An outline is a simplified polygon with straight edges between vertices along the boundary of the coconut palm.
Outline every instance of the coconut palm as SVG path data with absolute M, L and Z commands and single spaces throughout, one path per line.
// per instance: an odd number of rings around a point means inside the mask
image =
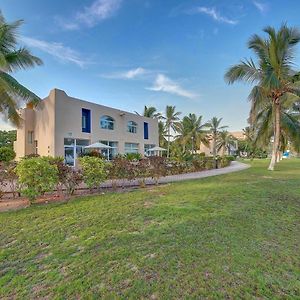
M 220 131 L 225 129 L 229 126 L 221 126 L 222 118 L 213 117 L 209 122 L 209 131 L 211 136 L 212 146 L 213 157 L 215 162 L 216 162 L 217 150 L 217 142 Z
M 199 148 L 201 143 L 207 146 L 209 145 L 208 135 L 208 123 L 202 123 L 202 116 L 197 117 L 195 114 L 190 114 L 184 117 L 180 123 L 178 124 L 177 129 L 178 134 L 176 137 L 180 143 L 183 147 L 183 152 L 185 152 L 187 146 L 191 148 L 193 154 L 194 150 Z
M 6 22 L 6 21 L 0 10 L 0 113 L 4 115 L 4 118 L 8 120 L 13 124 L 19 126 L 21 119 L 19 115 L 18 110 L 23 103 L 28 103 L 35 104 L 39 102 L 39 97 L 22 85 L 10 75 L 15 71 L 22 70 L 42 64 L 41 60 L 35 56 L 33 56 L 27 48 L 18 46 L 17 39 L 18 28 L 24 23 L 20 20 L 10 23 Z
M 165 122 L 159 121 L 158 124 L 159 140 L 159 146 L 161 147 L 165 147 L 166 145 L 166 140 L 165 136 L 167 135 L 166 127 L 164 123 Z
M 142 116 L 152 118 L 156 118 L 160 119 L 161 117 L 161 113 L 157 112 L 157 109 L 155 107 L 151 106 L 150 107 L 144 106 L 144 112 L 143 110 Z M 140 115 L 139 113 L 135 111 L 136 114 Z
M 167 104 L 165 114 L 166 115 L 162 118 L 165 120 L 165 124 L 167 132 L 167 157 L 169 157 L 170 153 L 170 143 L 171 133 L 171 129 L 175 132 L 176 132 L 178 124 L 179 124 L 179 114 L 180 116 L 181 112 L 176 112 L 176 107 L 174 106 L 168 106 Z
M 236 147 L 236 143 L 237 143 L 236 139 L 226 130 L 224 130 L 219 133 L 216 143 L 216 151 L 218 152 L 222 150 L 222 156 L 224 156 L 226 151 L 227 151 L 227 154 L 230 154 L 230 148 L 232 147 Z
M 251 103 L 250 120 L 253 124 L 253 118 L 266 106 L 270 103 L 274 112 L 272 114 L 272 122 L 266 124 L 273 129 L 274 140 L 272 150 L 272 158 L 268 169 L 273 171 L 279 152 L 281 128 L 282 103 L 287 97 L 290 107 L 299 100 L 300 91 L 299 88 L 299 81 L 294 83 L 290 76 L 295 73 L 292 69 L 294 57 L 293 52 L 295 46 L 300 40 L 300 32 L 295 28 L 290 28 L 283 24 L 277 32 L 273 27 L 266 27 L 263 31 L 267 34 L 267 38 L 261 37 L 257 35 L 253 35 L 248 42 L 248 48 L 254 51 L 258 62 L 254 62 L 252 59 L 241 61 L 241 63 L 230 68 L 225 75 L 225 79 L 230 85 L 237 81 L 242 81 L 256 84 L 253 88 L 249 96 Z
M 300 113 L 289 109 L 285 109 L 286 100 L 281 102 L 282 108 L 280 111 L 280 127 L 279 146 L 280 152 L 286 150 L 287 145 L 290 144 L 295 149 L 300 149 L 300 124 L 299 119 Z M 256 116 L 254 120 L 254 123 L 257 129 L 256 135 L 254 141 L 256 145 L 263 146 L 269 143 L 269 142 L 274 135 L 274 128 L 273 123 L 275 111 L 271 102 L 263 108 Z M 280 155 L 277 155 L 275 160 L 280 161 Z

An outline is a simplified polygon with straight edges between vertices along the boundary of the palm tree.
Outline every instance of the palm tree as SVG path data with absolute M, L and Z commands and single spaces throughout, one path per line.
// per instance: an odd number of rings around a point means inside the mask
M 269 35 L 265 38 L 253 34 L 248 43 L 248 48 L 254 51 L 257 58 L 257 64 L 252 59 L 242 61 L 241 63 L 230 68 L 225 75 L 225 79 L 230 85 L 237 81 L 242 81 L 256 84 L 253 88 L 249 96 L 251 102 L 250 121 L 266 106 L 270 103 L 274 112 L 272 115 L 272 122 L 268 123 L 268 126 L 272 127 L 274 140 L 272 150 L 272 158 L 268 169 L 273 171 L 279 153 L 280 141 L 282 103 L 286 98 L 291 105 L 299 100 L 299 82 L 294 82 L 290 79 L 295 72 L 292 69 L 293 61 L 294 57 L 293 52 L 295 46 L 300 40 L 300 32 L 295 28 L 290 28 L 283 24 L 277 32 L 273 27 L 266 27 L 263 31 Z
M 161 117 L 161 113 L 157 112 L 157 109 L 155 107 L 151 106 L 150 107 L 144 106 L 144 112 L 143 110 L 142 116 L 151 118 L 155 118 L 160 119 Z M 136 114 L 140 115 L 139 113 L 135 111 Z
M 279 149 L 283 151 L 286 150 L 287 145 L 290 144 L 296 149 L 300 149 L 300 121 L 299 123 L 300 113 L 289 109 L 285 109 L 286 102 L 284 99 L 281 103 L 282 107 L 280 113 L 280 122 Z M 259 145 L 263 146 L 269 143 L 269 142 L 274 135 L 274 126 L 273 128 L 274 112 L 272 101 L 255 116 L 254 123 L 257 129 L 256 135 L 254 141 L 255 145 Z M 280 159 L 280 155 L 276 155 L 276 161 L 278 162 Z
M 216 162 L 217 150 L 217 142 L 220 131 L 227 128 L 229 126 L 220 126 L 221 122 L 222 122 L 222 118 L 213 117 L 209 122 L 210 131 L 212 143 L 212 149 L 214 161 Z
M 17 40 L 17 30 L 23 23 L 22 19 L 11 23 L 6 22 L 6 21 L 0 10 L 0 113 L 4 115 L 5 119 L 9 120 L 13 124 L 17 126 L 20 125 L 21 118 L 20 117 L 18 111 L 22 103 L 26 103 L 37 104 L 40 100 L 38 96 L 26 88 L 11 76 L 12 73 L 19 70 L 24 70 L 31 67 L 42 64 L 41 60 L 35 56 L 34 57 L 26 47 L 18 47 Z
M 226 130 L 224 130 L 219 133 L 216 144 L 216 151 L 219 152 L 222 148 L 222 157 L 223 155 L 224 157 L 226 149 L 228 154 L 230 153 L 230 148 L 231 146 L 234 147 L 236 146 L 236 139 Z
M 167 156 L 169 159 L 170 151 L 170 145 L 171 129 L 176 132 L 179 121 L 179 114 L 180 116 L 181 112 L 176 112 L 176 107 L 174 106 L 168 106 L 167 104 L 165 114 L 166 115 L 162 118 L 165 119 L 165 124 L 167 132 Z
M 183 147 L 183 152 L 185 152 L 186 148 L 186 146 L 190 146 L 192 151 L 194 154 L 194 150 L 199 148 L 201 143 L 202 143 L 207 146 L 209 145 L 208 135 L 207 137 L 208 130 L 207 132 L 208 123 L 202 123 L 202 116 L 197 117 L 195 114 L 188 114 L 190 115 L 184 117 L 180 123 L 178 124 L 177 129 L 178 134 L 176 137 Z
M 167 134 L 166 127 L 164 123 L 165 122 L 159 121 L 158 124 L 159 140 L 159 146 L 161 147 L 165 147 L 166 143 L 166 141 L 165 137 Z

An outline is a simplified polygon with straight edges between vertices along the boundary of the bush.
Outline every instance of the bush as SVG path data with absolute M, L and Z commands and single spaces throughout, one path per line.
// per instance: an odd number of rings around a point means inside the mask
M 145 178 L 146 178 L 150 176 L 149 164 L 149 160 L 146 158 L 142 159 L 135 165 L 135 177 L 138 178 L 140 186 L 143 187 L 145 187 L 146 183 L 145 182 Z
M 58 170 L 58 178 L 57 191 L 58 191 L 62 192 L 64 188 L 65 190 L 67 195 L 69 196 L 74 194 L 76 188 L 82 181 L 82 176 L 81 171 L 75 169 L 71 167 L 64 164 L 64 159 L 61 157 L 56 157 L 54 158 L 49 158 L 50 163 L 56 165 L 56 166 Z
M 225 156 L 226 159 L 230 161 L 235 161 L 236 160 L 235 156 L 229 155 Z
M 78 159 L 82 168 L 83 176 L 83 180 L 87 186 L 91 189 L 95 188 L 99 188 L 100 184 L 107 178 L 107 164 L 102 158 L 86 156 Z
M 20 193 L 18 192 L 19 188 L 18 177 L 16 173 L 16 162 L 12 162 L 6 163 L 8 162 L 2 163 L 4 162 L 0 163 L 0 198 L 3 197 L 4 193 L 4 187 L 8 186 L 9 190 L 13 195 L 13 199 L 14 198 Z
M 142 157 L 140 153 L 128 153 L 124 155 L 125 158 L 130 161 L 135 161 L 133 160 L 137 161 L 141 159 Z
M 79 157 L 83 157 L 87 156 L 92 157 L 96 157 L 101 158 L 105 160 L 106 159 L 99 151 L 95 150 L 93 150 L 86 152 L 82 152 L 79 156 Z
M 18 175 L 19 181 L 21 185 L 21 192 L 29 198 L 30 202 L 33 202 L 36 198 L 36 197 L 53 190 L 58 181 L 58 170 L 56 165 L 51 164 L 48 157 L 34 157 L 32 158 L 22 159 L 19 163 L 16 168 L 16 174 Z
M 166 160 L 164 157 L 155 156 L 151 156 L 149 157 L 148 157 L 150 165 L 150 170 L 149 168 L 150 174 L 150 176 L 154 179 L 156 184 L 158 184 L 159 178 L 167 175 Z
M 12 149 L 8 147 L 1 147 L 0 150 L 0 162 L 9 162 L 13 160 L 15 158 L 16 154 L 13 149 Z

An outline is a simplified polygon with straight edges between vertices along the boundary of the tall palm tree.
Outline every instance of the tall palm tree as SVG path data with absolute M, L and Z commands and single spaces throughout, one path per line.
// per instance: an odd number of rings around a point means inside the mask
M 280 114 L 280 142 L 279 146 L 280 150 L 285 150 L 289 142 L 295 150 L 300 148 L 300 121 L 299 123 L 300 113 L 296 112 L 289 109 L 285 109 L 286 101 L 283 100 L 281 103 L 282 107 Z M 275 111 L 271 102 L 263 108 L 256 116 L 254 123 L 257 129 L 256 135 L 254 140 L 255 144 L 262 146 L 268 144 L 271 139 L 274 135 L 274 130 L 273 123 Z M 280 159 L 280 155 L 277 155 L 276 160 L 279 161 Z
M 165 122 L 159 121 L 158 124 L 159 140 L 159 146 L 161 147 L 165 147 L 166 143 L 166 139 L 165 137 L 167 134 L 166 127 L 164 123 Z
M 194 150 L 199 148 L 201 143 L 207 146 L 209 145 L 208 135 L 208 123 L 202 123 L 202 116 L 197 117 L 195 114 L 190 114 L 184 117 L 180 123 L 178 124 L 177 129 L 178 134 L 176 137 L 180 143 L 183 147 L 183 152 L 185 152 L 187 146 L 191 148 L 193 154 Z
M 161 117 L 161 113 L 157 112 L 157 109 L 155 107 L 151 106 L 150 107 L 144 106 L 144 112 L 143 110 L 142 116 L 151 118 L 155 118 L 160 119 Z M 139 113 L 135 111 L 136 114 L 140 115 Z
M 221 126 L 222 118 L 213 117 L 209 122 L 210 134 L 211 134 L 212 146 L 213 157 L 215 162 L 216 162 L 217 150 L 217 141 L 220 131 L 227 128 L 229 126 Z
M 179 114 L 180 116 L 181 112 L 176 112 L 176 107 L 174 106 L 168 106 L 167 104 L 165 114 L 166 115 L 162 118 L 165 119 L 165 124 L 167 132 L 167 156 L 169 159 L 170 151 L 170 143 L 171 133 L 171 129 L 176 132 L 177 131 L 177 127 L 180 119 L 179 118 Z
M 266 27 L 263 31 L 267 34 L 267 38 L 261 37 L 257 35 L 253 35 L 248 42 L 248 48 L 254 51 L 258 61 L 254 63 L 253 59 L 241 61 L 241 63 L 230 68 L 225 75 L 225 79 L 230 85 L 238 80 L 255 84 L 249 96 L 251 102 L 250 121 L 267 105 L 270 103 L 274 111 L 272 121 L 268 126 L 272 127 L 274 140 L 272 150 L 272 158 L 268 169 L 273 171 L 279 153 L 280 141 L 282 102 L 288 97 L 290 105 L 299 101 L 300 90 L 299 89 L 299 81 L 294 83 L 290 76 L 295 73 L 292 69 L 294 56 L 293 51 L 295 46 L 300 40 L 300 32 L 295 28 L 290 28 L 283 24 L 277 32 L 273 27 Z
M 23 103 L 37 104 L 40 100 L 38 96 L 26 88 L 11 76 L 12 73 L 19 70 L 24 70 L 31 67 L 42 64 L 41 60 L 35 56 L 34 57 L 26 47 L 18 47 L 17 38 L 19 28 L 23 23 L 22 19 L 11 23 L 6 22 L 6 21 L 0 10 L 0 113 L 4 115 L 4 118 L 8 120 L 13 124 L 19 126 L 21 119 L 19 115 L 18 110 Z
M 236 139 L 226 130 L 224 130 L 219 133 L 216 144 L 216 149 L 218 153 L 221 149 L 222 151 L 222 157 L 223 155 L 224 157 L 226 150 L 229 155 L 230 151 L 230 146 L 235 147 L 236 145 Z

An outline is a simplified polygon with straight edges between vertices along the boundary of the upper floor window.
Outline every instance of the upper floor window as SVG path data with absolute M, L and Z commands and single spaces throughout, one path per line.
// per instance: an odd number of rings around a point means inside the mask
M 115 122 L 113 118 L 109 116 L 105 115 L 100 118 L 100 126 L 102 129 L 106 129 L 113 130 L 114 128 L 114 122 Z
M 144 122 L 144 139 L 149 139 L 149 127 L 147 122 Z
M 127 125 L 127 131 L 131 133 L 137 133 L 137 123 L 133 121 L 129 121 Z
M 86 109 L 82 108 L 82 132 L 90 133 L 91 131 L 91 111 L 88 109 Z

